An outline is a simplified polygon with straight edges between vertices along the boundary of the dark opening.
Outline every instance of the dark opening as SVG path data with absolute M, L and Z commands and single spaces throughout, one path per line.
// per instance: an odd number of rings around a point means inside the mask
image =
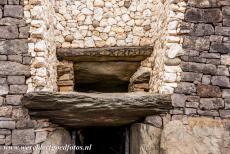
M 74 88 L 78 90 L 76 91 L 83 92 L 101 92 L 105 93 L 118 92 L 128 92 L 128 88 L 129 82 L 122 82 L 124 83 L 120 82 L 116 83 L 106 82 L 107 81 L 103 82 L 87 83 L 80 83 L 76 84 L 76 88 Z
M 76 154 L 128 154 L 129 152 L 129 131 L 127 127 L 109 127 L 107 128 L 88 128 L 80 130 L 77 131 L 76 144 L 77 145 L 87 145 L 85 146 L 92 144 L 92 147 L 90 151 L 76 151 Z
M 129 80 L 136 71 L 139 66 L 139 62 L 114 62 L 110 61 L 108 62 L 79 62 L 74 64 L 75 86 L 75 91 L 84 92 L 101 92 L 105 93 L 120 92 L 128 92 L 128 86 L 130 82 Z

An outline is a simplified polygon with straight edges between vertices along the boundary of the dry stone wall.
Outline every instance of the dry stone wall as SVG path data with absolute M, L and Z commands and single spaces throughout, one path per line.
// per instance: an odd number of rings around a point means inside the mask
M 228 22 L 229 19 L 230 1 L 210 1 L 204 0 L 200 1 L 192 0 L 187 1 L 187 8 L 185 14 L 185 18 L 180 27 L 181 30 L 188 33 L 183 35 L 183 42 L 182 47 L 185 53 L 185 54 L 179 57 L 182 61 L 180 65 L 182 72 L 180 78 L 180 82 L 175 90 L 175 94 L 173 96 L 173 104 L 176 110 L 172 111 L 172 114 L 178 114 L 182 113 L 188 115 L 198 115 L 228 118 L 230 117 L 229 102 L 230 87 L 229 76 L 229 62 L 228 62 L 230 50 L 230 42 L 229 38 L 230 26 Z
M 157 1 L 151 0 L 56 0 L 56 4 L 55 8 L 57 21 L 56 29 L 55 33 L 57 46 L 64 48 L 85 48 L 94 47 L 117 46 L 141 46 L 148 45 L 152 46 L 161 27 L 157 25 L 159 20 L 164 17 L 159 16 L 158 11 L 162 11 L 161 8 L 161 2 L 158 0 Z
M 28 86 L 28 92 L 35 91 L 57 91 L 57 83 L 56 85 L 57 77 L 57 70 L 56 45 L 54 41 L 54 25 L 56 24 L 56 20 L 53 5 L 54 7 L 55 1 L 53 0 L 52 1 L 46 0 L 24 0 L 25 4 L 24 10 L 25 18 L 26 22 L 31 25 L 29 30 L 30 38 L 29 36 L 28 51 L 32 57 L 31 70 L 31 78 L 27 80 Z
M 164 63 L 164 71 L 161 82 L 159 92 L 172 94 L 172 102 L 173 108 L 168 115 L 160 115 L 146 118 L 146 123 L 150 123 L 157 127 L 164 127 L 167 122 L 171 120 L 181 120 L 185 121 L 192 116 L 205 116 L 212 117 L 216 119 L 229 119 L 230 117 L 229 98 L 230 94 L 229 67 L 230 45 L 229 34 L 230 30 L 229 19 L 230 1 L 226 0 L 217 1 L 201 0 L 190 0 L 186 1 L 178 0 L 171 0 L 169 6 L 169 16 L 168 33 Z
M 24 8 L 26 8 L 25 4 L 28 4 L 28 1 L 18 0 L 1 0 L 0 3 L 0 154 L 7 154 L 11 153 L 18 154 L 35 154 L 36 152 L 31 149 L 23 150 L 16 149 L 8 150 L 4 150 L 2 146 L 33 146 L 42 144 L 50 135 L 56 128 L 56 126 L 52 124 L 47 120 L 34 120 L 30 118 L 29 114 L 27 109 L 22 106 L 21 100 L 24 94 L 27 93 L 28 87 L 26 81 L 30 80 L 31 74 L 31 63 L 33 56 L 28 51 L 28 44 L 32 40 L 27 40 L 30 36 L 29 30 L 30 26 L 29 22 L 24 20 Z M 38 150 L 37 153 L 41 153 Z

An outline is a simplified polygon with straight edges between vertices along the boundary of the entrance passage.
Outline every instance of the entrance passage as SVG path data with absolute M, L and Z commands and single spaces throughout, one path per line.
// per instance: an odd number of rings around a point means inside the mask
M 118 92 L 128 92 L 128 89 L 129 81 L 131 77 L 136 71 L 139 66 L 139 62 L 79 62 L 74 64 L 75 78 L 76 83 L 75 86 L 75 90 L 81 92 L 101 92 L 105 93 Z
M 86 128 L 77 132 L 76 143 L 78 145 L 88 145 L 92 144 L 92 146 L 91 151 L 76 151 L 76 154 L 129 154 L 129 131 L 128 127 L 111 127 L 95 128 L 91 127 L 93 128 Z

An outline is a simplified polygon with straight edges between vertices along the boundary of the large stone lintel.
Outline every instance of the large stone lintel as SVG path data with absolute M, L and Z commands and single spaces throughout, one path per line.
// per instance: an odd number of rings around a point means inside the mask
M 28 108 L 32 116 L 36 118 L 46 118 L 50 119 L 54 123 L 59 124 L 64 126 L 75 127 L 102 126 L 117 126 L 129 124 L 141 120 L 146 116 L 156 114 L 168 112 L 169 109 L 171 109 L 171 99 L 170 95 L 164 95 L 145 93 L 103 93 L 99 94 L 93 93 L 80 93 L 76 92 L 68 93 L 56 93 L 41 92 L 37 93 L 30 93 L 26 94 L 22 100 L 24 106 Z
M 94 48 L 86 48 L 82 49 L 78 48 L 58 48 L 57 51 L 57 55 L 59 59 L 63 60 L 68 60 L 80 62 L 83 61 L 141 61 L 150 56 L 153 51 L 153 47 L 149 46 L 142 46 L 140 47 L 114 47 Z

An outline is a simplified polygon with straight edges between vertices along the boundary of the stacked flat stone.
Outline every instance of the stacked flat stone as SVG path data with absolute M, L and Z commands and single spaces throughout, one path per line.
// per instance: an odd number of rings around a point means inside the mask
M 32 151 L 32 149 L 22 150 L 5 150 L 1 147 L 5 145 L 9 146 L 14 145 L 14 146 L 42 144 L 45 141 L 49 134 L 53 129 L 51 129 L 52 125 L 46 120 L 33 120 L 29 117 L 28 110 L 22 106 L 21 99 L 26 92 L 28 87 L 25 81 L 30 78 L 30 73 L 31 57 L 28 51 L 29 26 L 23 18 L 24 5 L 22 0 L 1 0 L 0 3 L 0 153 L 3 154 L 10 153 L 25 154 L 30 154 L 36 151 Z
M 188 116 L 207 116 L 217 118 L 230 118 L 230 109 L 229 105 L 230 93 L 229 69 L 230 61 L 230 26 L 229 22 L 230 18 L 230 1 L 226 0 L 213 0 L 212 2 L 208 0 L 190 0 L 186 1 L 178 0 L 172 0 L 169 5 L 170 9 L 168 29 L 167 47 L 165 61 L 163 81 L 160 87 L 160 93 L 172 93 L 172 102 L 174 107 L 169 116 L 163 116 L 163 123 L 160 119 L 162 126 L 165 121 L 181 119 L 187 119 Z M 154 119 L 159 119 L 159 117 Z
M 80 0 L 76 1 L 72 0 L 56 0 L 56 4 L 55 9 L 57 22 L 55 34 L 55 40 L 58 47 L 67 48 L 85 48 L 94 47 L 117 46 L 134 46 L 153 45 L 155 38 L 156 33 L 158 29 L 156 24 L 157 24 L 156 20 L 160 20 L 157 17 L 158 4 L 152 0 L 142 0 L 144 1 L 136 0 Z
M 31 25 L 29 31 L 30 35 L 28 45 L 28 51 L 32 57 L 30 73 L 31 73 L 31 78 L 27 80 L 28 86 L 28 91 L 53 91 L 57 90 L 56 80 L 57 74 L 56 65 L 57 61 L 56 56 L 56 46 L 54 42 L 54 27 L 55 23 L 54 12 L 54 1 L 44 0 L 24 0 L 25 5 L 24 10 L 24 14 L 26 23 Z
M 62 61 L 60 62 L 59 63 L 57 69 L 57 84 L 59 89 L 58 90 L 58 91 L 63 92 L 73 92 L 74 90 L 74 69 L 73 62 L 69 61 Z

